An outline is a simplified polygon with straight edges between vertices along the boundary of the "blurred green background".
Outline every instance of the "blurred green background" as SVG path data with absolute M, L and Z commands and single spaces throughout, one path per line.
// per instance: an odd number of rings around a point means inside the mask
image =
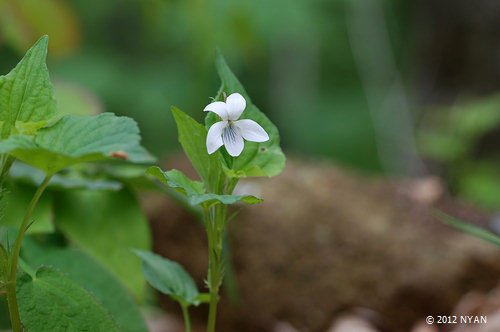
M 104 110 L 133 117 L 140 125 L 145 145 L 161 159 L 178 151 L 177 134 L 169 108 L 174 104 L 201 121 L 204 107 L 220 87 L 213 63 L 216 47 L 220 48 L 233 70 L 247 89 L 254 102 L 280 129 L 284 150 L 291 155 L 326 158 L 365 172 L 419 177 L 435 174 L 443 177 L 452 191 L 490 209 L 500 207 L 500 173 L 498 159 L 498 143 L 500 123 L 500 99 L 494 95 L 500 86 L 499 5 L 494 1 L 476 1 L 472 12 L 469 1 L 329 0 L 206 0 L 128 0 L 106 1 L 64 0 L 0 0 L 0 73 L 4 74 L 17 63 L 28 47 L 44 33 L 50 36 L 49 68 L 61 106 L 75 113 L 84 112 L 89 107 L 96 111 Z

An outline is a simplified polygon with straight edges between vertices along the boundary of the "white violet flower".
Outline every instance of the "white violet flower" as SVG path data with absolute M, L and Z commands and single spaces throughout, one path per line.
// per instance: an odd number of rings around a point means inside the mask
M 238 93 L 234 93 L 227 97 L 226 102 L 214 102 L 206 106 L 204 111 L 210 111 L 215 113 L 223 120 L 213 124 L 208 131 L 206 143 L 208 153 L 212 154 L 223 145 L 225 146 L 227 151 L 231 156 L 235 157 L 240 155 L 244 147 L 244 139 L 253 142 L 263 142 L 269 140 L 269 136 L 263 128 L 253 120 L 247 119 L 238 120 L 246 106 L 246 102 L 243 96 Z

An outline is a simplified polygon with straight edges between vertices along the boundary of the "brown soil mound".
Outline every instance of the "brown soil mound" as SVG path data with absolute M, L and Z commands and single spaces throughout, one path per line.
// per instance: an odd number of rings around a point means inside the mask
M 297 161 L 291 160 L 282 175 L 271 179 L 260 179 L 246 182 L 246 190 L 255 191 L 266 201 L 258 206 L 246 206 L 230 225 L 230 238 L 233 262 L 239 289 L 239 305 L 234 306 L 223 295 L 218 316 L 218 331 L 272 331 L 277 321 L 286 321 L 300 331 L 326 331 L 336 316 L 361 308 L 368 309 L 372 323 L 383 331 L 406 331 L 418 320 L 428 315 L 442 315 L 450 312 L 460 297 L 471 289 L 487 290 L 495 286 L 500 272 L 500 251 L 492 245 L 452 229 L 433 218 L 430 203 L 461 217 L 481 221 L 481 216 L 468 207 L 444 197 L 432 186 L 422 186 L 422 181 L 400 181 L 396 184 L 384 180 L 353 173 L 327 163 Z M 201 225 L 189 214 L 167 198 L 147 205 L 153 229 L 155 251 L 184 265 L 198 282 L 202 290 L 207 266 L 206 239 Z M 168 163 L 167 168 L 178 168 L 192 174 L 183 158 Z M 193 310 L 200 323 L 204 323 L 206 308 Z M 162 301 L 170 311 L 175 308 L 166 297 Z

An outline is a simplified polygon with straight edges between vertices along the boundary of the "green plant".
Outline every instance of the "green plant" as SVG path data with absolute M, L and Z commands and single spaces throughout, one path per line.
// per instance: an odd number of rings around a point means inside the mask
M 278 130 L 272 123 L 251 101 L 243 87 L 228 67 L 222 55 L 218 52 L 216 58 L 216 65 L 222 84 L 213 102 L 204 109 L 208 112 L 205 121 L 205 127 L 175 107 L 171 109 L 176 122 L 179 134 L 179 141 L 202 181 L 193 181 L 177 170 L 163 171 L 157 167 L 151 167 L 147 172 L 184 196 L 191 205 L 199 208 L 202 213 L 207 236 L 208 247 L 209 267 L 206 283 L 209 293 L 200 293 L 193 280 L 179 264 L 146 251 L 134 251 L 142 259 L 144 275 L 153 287 L 166 294 L 179 303 L 184 314 L 186 330 L 190 331 L 188 306 L 209 303 L 209 313 L 206 331 L 215 331 L 217 305 L 219 298 L 219 289 L 223 280 L 224 268 L 223 241 L 227 225 L 235 215 L 229 213 L 228 207 L 238 202 L 253 204 L 261 203 L 262 199 L 249 195 L 232 195 L 239 178 L 261 176 L 271 177 L 279 174 L 285 166 L 285 157 L 280 148 Z
M 115 264 L 123 251 L 117 252 L 112 236 L 115 230 L 121 234 L 119 227 L 127 228 L 130 218 L 143 218 L 139 209 L 132 213 L 129 207 L 137 203 L 128 189 L 117 192 L 94 190 L 99 189 L 117 190 L 123 186 L 122 181 L 86 174 L 89 169 L 76 167 L 87 162 L 112 162 L 111 166 L 118 174 L 121 162 L 150 163 L 155 160 L 140 144 L 139 130 L 134 120 L 109 113 L 92 116 L 63 115 L 58 109 L 45 61 L 47 53 L 48 37 L 43 35 L 9 74 L 0 77 L 0 182 L 2 186 L 2 243 L 0 247 L 0 293 L 6 294 L 10 319 L 13 331 L 61 331 L 66 330 L 147 331 L 145 324 L 129 291 L 134 291 L 135 281 L 128 283 L 127 268 Z M 27 207 L 21 206 L 32 189 L 22 181 L 38 185 Z M 56 205 L 57 233 L 48 215 Z M 55 244 L 69 240 L 78 245 L 82 250 Z M 145 249 L 150 245 L 139 242 L 135 244 Z M 128 202 L 125 209 L 117 211 L 123 202 Z M 52 188 L 50 195 L 42 196 L 47 188 Z M 18 220 L 21 209 L 25 210 L 22 220 Z M 143 226 L 138 226 L 142 229 L 137 233 L 142 240 Z M 104 258 L 103 251 L 107 251 L 108 259 Z M 33 231 L 33 237 L 28 236 L 28 231 Z M 130 240 L 126 246 L 135 246 Z M 60 233 L 66 236 L 61 240 Z M 65 191 L 62 195 L 56 191 Z

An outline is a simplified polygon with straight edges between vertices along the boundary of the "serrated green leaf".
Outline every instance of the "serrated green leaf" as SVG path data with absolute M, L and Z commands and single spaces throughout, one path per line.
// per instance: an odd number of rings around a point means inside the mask
M 214 154 L 209 155 L 206 148 L 206 143 L 207 131 L 204 126 L 195 121 L 195 120 L 177 108 L 172 106 L 172 112 L 177 125 L 179 135 L 178 136 L 180 142 L 186 154 L 203 181 L 208 186 L 207 190 L 213 192 L 217 192 L 222 189 L 220 187 L 223 180 L 222 172 L 218 155 Z
M 500 236 L 496 234 L 477 226 L 465 221 L 463 221 L 438 210 L 435 210 L 434 213 L 437 218 L 443 222 L 459 230 L 491 243 L 495 245 L 500 247 Z
M 151 245 L 150 233 L 148 223 L 135 197 L 130 191 L 124 189 L 118 192 L 102 191 L 82 191 L 76 190 L 59 193 L 54 192 L 55 202 L 54 212 L 55 216 L 55 223 L 58 229 L 66 235 L 70 241 L 108 268 L 127 288 L 141 302 L 144 295 L 144 279 L 141 272 L 140 261 L 130 252 L 129 248 L 150 249 Z
M 226 63 L 224 58 L 221 53 L 217 49 L 216 60 L 216 67 L 222 83 L 219 93 L 216 99 L 219 100 L 223 91 L 228 95 L 237 92 L 243 95 L 247 104 L 246 108 L 240 119 L 250 119 L 255 121 L 265 129 L 270 138 L 268 141 L 260 143 L 245 141 L 245 146 L 243 152 L 237 157 L 233 159 L 232 165 L 229 164 L 226 159 L 222 158 L 224 166 L 224 170 L 229 177 L 235 177 L 240 178 L 254 176 L 266 176 L 270 177 L 275 176 L 281 173 L 285 166 L 285 157 L 279 145 L 280 140 L 277 127 L 254 105 L 243 87 Z M 206 119 L 206 123 L 207 129 L 217 121 L 216 113 L 208 112 Z
M 92 294 L 110 313 L 123 332 L 144 332 L 148 331 L 143 318 L 135 302 L 132 297 L 117 279 L 105 268 L 86 254 L 79 250 L 70 248 L 60 248 L 42 247 L 28 237 L 24 239 L 21 255 L 27 264 L 35 267 L 43 265 L 55 268 L 62 272 L 72 280 Z
M 151 162 L 155 159 L 141 146 L 138 126 L 133 119 L 126 117 L 118 117 L 111 113 L 104 113 L 97 116 L 84 116 L 66 115 L 53 126 L 39 130 L 35 137 L 22 135 L 12 135 L 0 144 L 0 153 L 8 153 L 24 162 L 42 170 L 49 174 L 54 174 L 62 169 L 77 163 L 116 159 L 125 159 L 132 162 Z
M 47 53 L 48 40 L 48 36 L 44 36 L 39 39 L 18 64 L 10 73 L 4 76 L 0 76 L 0 112 L 1 138 L 6 139 L 11 134 L 19 134 L 34 135 L 36 131 L 46 125 L 57 113 L 57 108 L 53 90 L 49 77 L 48 70 L 45 62 Z
M 122 184 L 120 182 L 103 179 L 98 179 L 86 178 L 74 171 L 67 174 L 55 174 L 51 179 L 48 185 L 48 188 L 64 189 L 76 189 L 99 190 L 118 190 L 122 188 Z M 10 178 L 20 182 L 27 183 L 38 186 L 43 182 L 45 175 L 41 170 L 20 162 L 16 161 L 12 166 L 9 173 Z
M 173 299 L 182 303 L 198 305 L 199 301 L 198 297 L 199 293 L 194 281 L 181 265 L 175 262 L 148 251 L 137 250 L 133 250 L 134 253 L 142 259 L 142 270 L 146 278 L 151 285 L 153 287 L 163 293 L 171 296 Z
M 27 274 L 19 275 L 17 282 L 17 296 L 20 316 L 24 327 L 27 331 L 47 332 L 68 331 L 119 331 L 118 327 L 104 307 L 87 291 L 78 285 L 61 272 L 47 267 L 42 267 L 37 270 L 35 280 Z

